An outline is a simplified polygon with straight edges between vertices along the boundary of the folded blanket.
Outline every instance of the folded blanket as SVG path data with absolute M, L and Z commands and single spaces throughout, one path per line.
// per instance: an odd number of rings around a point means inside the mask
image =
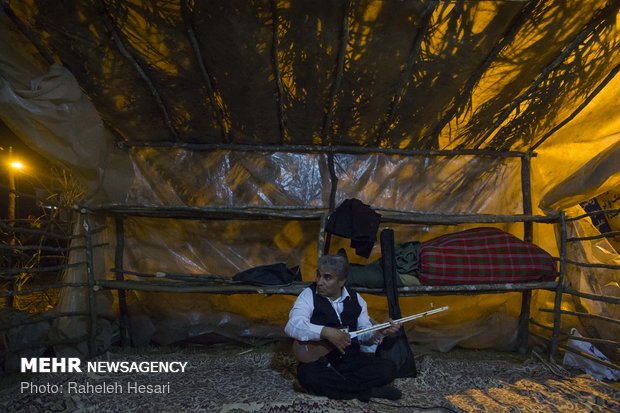
M 557 274 L 556 263 L 550 254 L 534 244 L 525 242 L 507 232 L 494 228 L 483 227 L 441 236 L 423 243 L 420 254 L 420 271 L 418 275 L 424 285 L 455 284 L 513 283 L 554 279 Z

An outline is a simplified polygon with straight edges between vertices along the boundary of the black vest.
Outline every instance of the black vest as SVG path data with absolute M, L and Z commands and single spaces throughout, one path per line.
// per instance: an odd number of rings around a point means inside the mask
M 343 310 L 340 316 L 341 323 L 338 317 L 328 298 L 320 295 L 316 293 L 316 285 L 314 282 L 310 287 L 313 293 L 314 309 L 310 321 L 314 324 L 337 328 L 341 328 L 348 327 L 348 331 L 357 331 L 357 321 L 361 311 L 361 306 L 359 303 L 357 293 L 351 289 L 347 289 L 349 293 L 349 297 L 344 300 L 343 305 Z M 359 351 L 359 343 L 357 338 L 354 338 L 346 353 Z

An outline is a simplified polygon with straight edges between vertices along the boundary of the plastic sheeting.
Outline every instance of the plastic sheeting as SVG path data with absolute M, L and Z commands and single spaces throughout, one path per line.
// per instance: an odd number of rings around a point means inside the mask
M 118 52 L 108 47 L 97 59 L 81 61 L 79 55 L 64 55 L 88 87 L 102 86 L 86 74 L 123 83 L 131 94 L 110 95 L 91 93 L 99 105 L 97 112 L 67 68 L 38 61 L 31 45 L 24 47 L 24 37 L 16 35 L 3 12 L 0 42 L 0 118 L 30 147 L 70 168 L 88 188 L 90 205 L 106 203 L 152 207 L 263 206 L 327 208 L 331 182 L 326 155 L 219 151 L 197 152 L 181 149 L 118 149 L 100 117 L 116 124 L 128 140 L 169 140 L 169 133 L 149 92 L 134 72 L 124 84 L 127 62 L 113 63 Z M 574 111 L 594 85 L 582 85 L 577 75 L 573 87 L 561 88 L 576 59 L 569 59 L 531 99 L 521 99 L 522 107 L 506 113 L 507 106 L 552 60 L 561 36 L 564 44 L 603 2 L 587 3 L 544 2 L 535 13 L 545 24 L 529 21 L 520 36 L 491 66 L 471 96 L 468 110 L 462 110 L 438 136 L 440 147 L 471 147 L 484 142 L 492 148 L 527 147 Z M 375 208 L 414 211 L 521 214 L 520 161 L 463 156 L 455 158 L 336 154 L 333 159 L 338 180 L 336 203 L 353 196 Z M 211 273 L 228 276 L 250 267 L 278 261 L 301 266 L 305 280 L 312 278 L 318 253 L 318 220 L 224 221 L 129 217 L 126 222 L 125 269 L 143 272 Z M 541 145 L 532 161 L 534 206 L 554 189 L 542 206 L 563 206 L 602 192 L 617 182 L 616 151 L 620 127 L 620 103 L 617 92 L 619 79 L 614 79 L 580 113 Z M 136 343 L 168 343 L 213 334 L 249 341 L 279 337 L 294 296 L 175 294 L 134 292 L 129 298 Z M 403 299 L 402 310 L 405 315 L 448 304 L 452 311 L 417 322 L 411 336 L 445 350 L 455 345 L 507 348 L 513 343 L 520 293 L 460 297 L 420 297 Z M 463 84 L 477 65 L 464 66 L 472 56 L 457 58 L 448 53 L 460 38 L 438 30 L 434 41 L 424 45 L 429 67 L 413 76 L 417 83 L 405 97 L 385 135 L 397 147 L 436 147 L 423 139 L 456 95 L 447 79 L 435 77 L 449 67 L 469 70 L 453 74 Z M 231 136 L 243 144 L 278 141 L 271 71 L 254 71 L 250 63 L 264 65 L 269 49 L 249 50 L 214 63 L 220 86 L 226 109 L 236 116 Z M 385 47 L 379 36 L 366 43 L 363 25 L 354 25 L 350 66 L 337 99 L 333 128 L 335 143 L 366 145 L 374 139 L 391 91 L 375 101 L 376 74 L 386 72 L 381 65 L 366 71 L 365 64 L 391 61 L 375 57 Z M 298 143 L 318 142 L 323 104 L 302 96 L 305 89 L 325 99 L 327 92 L 337 43 L 333 30 L 322 30 L 325 47 L 311 52 L 323 75 L 317 77 L 313 64 L 295 73 L 317 89 L 286 83 L 289 100 L 285 108 L 289 136 Z M 481 38 L 488 52 L 518 11 L 516 2 L 483 2 L 475 7 L 462 14 L 453 3 L 434 11 L 435 27 L 468 26 L 471 44 L 485 26 L 491 29 Z M 134 52 L 154 53 L 154 69 L 161 69 L 166 99 L 182 99 L 196 82 L 196 74 L 176 68 L 164 48 L 152 48 L 153 37 L 143 44 L 133 44 Z M 587 79 L 601 79 L 619 60 L 616 52 L 604 53 L 607 45 L 619 41 L 614 25 L 607 22 L 596 41 L 579 50 L 586 66 L 593 69 Z M 174 106 L 174 120 L 190 131 L 185 137 L 196 138 L 196 131 L 218 131 L 214 121 L 188 115 L 196 106 L 203 117 L 205 96 L 192 96 Z M 100 219 L 109 228 L 95 238 L 109 245 L 97 250 L 95 276 L 111 278 L 115 240 L 113 220 Z M 397 241 L 422 240 L 456 230 L 455 226 L 393 225 Z M 571 279 L 582 289 L 615 291 L 618 273 L 603 275 L 604 286 L 590 287 L 600 275 L 569 268 Z M 206 36 L 218 52 L 249 41 L 240 31 L 221 30 L 227 37 Z M 381 19 L 400 14 L 387 7 L 380 15 L 377 1 L 362 4 L 370 12 L 354 11 L 355 19 L 377 19 L 372 26 L 382 31 Z M 85 290 L 69 289 L 62 295 L 61 311 L 87 310 Z M 54 325 L 58 337 L 76 337 L 86 332 L 86 321 L 61 320 Z M 536 224 L 534 241 L 552 253 L 558 251 L 552 227 Z M 26 8 L 22 16 L 36 28 L 46 12 L 63 14 L 56 4 L 41 3 L 40 8 Z M 104 44 L 109 40 L 101 24 L 84 19 L 75 30 Z M 618 259 L 586 244 L 572 248 L 571 253 L 609 262 Z M 111 292 L 97 291 L 98 312 L 105 314 L 117 311 Z M 371 313 L 377 320 L 387 316 L 384 297 L 368 297 Z M 244 22 L 259 32 L 251 43 L 271 37 L 264 20 L 251 19 Z M 139 16 L 130 15 L 121 32 L 140 38 Z M 48 40 L 59 49 L 92 49 L 87 41 L 76 45 L 52 36 Z M 228 64 L 247 75 L 253 88 L 229 78 Z M 601 174 L 590 174 L 589 163 L 599 155 L 608 162 Z M 110 325 L 99 324 L 100 347 L 105 348 L 112 334 Z M 549 304 L 550 294 L 535 292 L 533 309 Z M 400 43 L 393 50 L 402 65 L 411 45 Z M 69 270 L 65 281 L 85 282 L 85 271 Z M 196 14 L 203 26 L 213 29 L 207 8 Z M 505 112 L 504 127 L 492 134 L 497 114 Z M 340 21 L 324 8 L 326 25 L 337 27 Z M 615 307 L 581 304 L 591 311 L 616 311 Z M 501 225 L 503 229 L 521 237 L 521 225 Z M 64 15 L 92 15 L 93 9 L 79 5 L 81 12 Z M 448 85 L 431 98 L 430 85 Z M 296 45 L 294 29 L 282 44 Z M 415 17 L 401 23 L 417 28 L 418 9 Z M 562 90 L 558 101 L 541 98 Z M 71 257 L 72 262 L 84 261 L 81 251 Z M 570 31 L 557 30 L 558 24 L 570 24 Z M 189 83 L 177 82 L 184 75 L 193 78 Z M 368 261 L 379 258 L 377 246 Z M 298 19 L 292 10 L 283 19 Z M 200 136 L 203 142 L 212 142 L 213 136 Z M 346 242 L 335 239 L 334 248 Z M 192 55 L 187 47 L 178 52 Z M 482 64 L 483 52 L 475 60 Z
M 217 152 L 211 153 L 141 149 L 133 151 L 137 182 L 129 193 L 128 203 L 156 206 L 177 205 L 197 206 L 206 205 L 279 205 L 327 207 L 330 186 L 326 155 L 315 155 Z M 291 220 L 243 221 L 180 220 L 172 218 L 150 218 L 130 217 L 125 220 L 125 269 L 147 273 L 163 272 L 204 273 L 229 276 L 253 266 L 282 261 L 290 265 L 300 265 L 305 281 L 314 277 L 320 222 Z M 430 157 L 411 158 L 399 156 L 342 154 L 333 156 L 338 182 L 337 202 L 354 195 L 375 208 L 390 210 L 431 210 L 442 212 L 467 213 L 472 207 L 485 214 L 500 210 L 510 214 L 521 212 L 518 160 L 500 161 L 466 156 L 456 158 Z M 142 320 L 140 343 L 149 338 L 162 344 L 190 338 L 189 334 L 208 334 L 214 331 L 241 339 L 257 336 L 256 328 L 269 337 L 279 337 L 294 297 L 190 295 L 136 292 L 136 308 L 149 314 L 148 321 Z M 469 296 L 456 306 L 453 314 L 442 317 L 450 332 L 440 348 L 449 348 L 464 340 L 485 347 L 508 348 L 513 344 L 520 294 Z M 395 229 L 397 242 L 429 239 L 456 228 L 449 226 L 401 225 L 389 225 Z M 431 304 L 455 304 L 455 299 L 442 297 L 403 299 L 406 314 L 427 310 Z M 378 319 L 387 317 L 385 297 L 367 297 L 374 316 Z M 380 252 L 378 243 L 367 261 L 348 251 L 352 261 L 363 264 L 378 259 Z M 171 178 L 177 170 L 188 171 L 189 179 L 182 182 Z M 522 233 L 522 224 L 497 225 L 508 231 Z M 335 237 L 332 249 L 348 248 L 348 241 Z M 422 320 L 419 325 L 436 325 L 434 321 Z M 493 317 L 495 311 L 509 312 Z M 477 318 L 481 314 L 485 317 L 482 323 Z
M 276 205 L 327 208 L 331 184 L 327 164 L 327 155 L 278 153 L 253 153 L 218 151 L 214 152 L 192 152 L 184 150 L 135 149 L 132 156 L 137 178 L 127 197 L 127 204 L 151 206 L 269 206 Z M 521 212 L 520 187 L 514 183 L 519 177 L 519 159 L 510 159 L 503 162 L 494 159 L 465 156 L 455 158 L 387 156 L 379 154 L 367 155 L 336 154 L 334 158 L 335 170 L 338 181 L 336 204 L 354 195 L 374 208 L 405 211 L 412 210 L 463 213 L 473 210 L 483 213 L 503 211 L 508 214 Z M 176 179 L 179 170 L 188 178 L 183 181 Z M 497 196 L 498 191 L 504 194 L 501 198 Z
M 551 190 L 545 196 L 541 201 L 541 207 L 547 209 L 555 210 L 564 209 L 573 206 L 585 199 L 592 198 L 609 190 L 620 186 L 620 135 L 616 135 L 611 138 L 614 143 L 588 162 L 581 168 Z M 589 192 L 584 193 L 583 188 L 591 188 Z
M 574 289 L 587 293 L 616 297 L 620 297 L 620 289 L 617 285 L 620 281 L 619 271 L 610 269 L 598 268 L 576 268 L 573 265 L 571 270 L 568 274 L 569 285 Z M 620 256 L 605 238 L 599 240 L 583 241 L 579 243 L 570 243 L 568 255 L 573 261 L 614 265 L 620 265 Z M 573 304 L 577 311 L 613 318 L 620 319 L 620 305 L 595 301 L 583 298 L 574 297 Z M 617 340 L 620 335 L 620 325 L 595 319 L 581 319 L 583 329 L 578 329 L 591 337 L 598 337 L 611 340 Z M 578 220 L 568 233 L 569 236 L 587 237 L 599 233 L 589 220 Z M 617 350 L 612 346 L 601 344 L 600 349 L 612 357 Z M 575 207 L 574 212 L 580 211 L 579 207 Z
M 133 178 L 128 156 L 115 148 L 111 134 L 104 126 L 99 115 L 88 98 L 82 91 L 74 76 L 63 66 L 56 64 L 49 66 L 35 57 L 30 47 L 25 47 L 13 32 L 5 29 L 11 23 L 3 12 L 0 16 L 0 25 L 3 29 L 0 38 L 0 119 L 25 143 L 44 157 L 70 169 L 87 191 L 87 197 L 93 202 L 104 202 L 111 199 L 118 200 L 123 199 Z
M 620 380 L 620 370 L 615 369 L 600 364 L 592 359 L 586 358 L 574 353 L 568 351 L 564 354 L 563 365 L 579 369 L 600 380 L 616 381 Z M 569 333 L 577 339 L 570 338 L 567 343 L 567 347 L 579 352 L 586 354 L 596 359 L 606 362 L 610 361 L 608 357 L 601 353 L 599 349 L 591 343 L 589 343 L 579 340 L 582 336 L 575 328 L 572 328 Z
M 174 150 L 135 149 L 131 154 L 134 177 L 125 199 L 128 204 L 152 206 L 191 206 L 282 205 L 327 207 L 329 187 L 326 155 L 235 153 L 224 151 L 209 153 Z M 400 210 L 429 210 L 440 212 L 521 213 L 519 160 L 500 161 L 466 156 L 456 158 L 426 157 L 409 158 L 398 155 L 335 155 L 335 168 L 338 179 L 337 202 L 353 195 L 376 208 Z M 144 272 L 164 271 L 229 275 L 252 266 L 279 261 L 301 266 L 305 279 L 311 279 L 316 261 L 319 221 L 201 221 L 129 217 L 126 224 L 126 269 Z M 282 337 L 281 327 L 285 322 L 293 297 L 179 295 L 136 292 L 132 296 L 136 301 L 131 307 L 131 316 L 142 324 L 136 342 L 170 343 L 212 333 L 248 340 L 258 337 Z M 464 298 L 430 297 L 404 299 L 403 314 L 426 310 L 431 302 L 436 305 L 449 304 L 455 311 L 432 320 L 419 321 L 420 331 L 441 325 L 424 339 L 414 333 L 422 342 L 433 336 L 438 349 L 446 349 L 458 344 L 474 343 L 478 347 L 508 348 L 512 342 L 520 298 L 520 294 L 503 294 L 495 296 L 484 295 Z M 397 241 L 424 240 L 454 230 L 455 226 L 394 225 Z M 83 293 L 63 294 L 62 311 L 77 310 L 85 304 Z M 105 249 L 97 277 L 108 277 L 113 261 L 113 242 Z M 386 316 L 384 298 L 369 297 L 372 313 L 378 320 Z M 64 321 L 57 324 L 59 335 L 86 330 L 86 321 L 77 325 Z M 113 311 L 111 297 L 97 293 L 101 312 Z M 83 272 L 70 272 L 67 281 L 85 280 Z M 521 235 L 521 225 L 502 225 L 503 229 Z M 536 241 L 543 241 L 554 250 L 553 238 L 537 237 Z M 112 224 L 108 221 L 108 229 L 103 236 L 113 241 Z M 550 229 L 538 224 L 536 234 L 550 234 Z M 379 253 L 376 247 L 370 259 L 377 259 Z M 177 180 L 179 170 L 187 180 Z M 36 116 L 25 111 L 22 116 Z

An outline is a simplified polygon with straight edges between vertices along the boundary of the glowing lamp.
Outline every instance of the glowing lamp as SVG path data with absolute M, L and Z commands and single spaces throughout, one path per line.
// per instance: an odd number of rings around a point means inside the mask
M 24 165 L 24 164 L 18 161 L 12 161 L 10 164 L 11 168 L 19 170 L 23 169 Z

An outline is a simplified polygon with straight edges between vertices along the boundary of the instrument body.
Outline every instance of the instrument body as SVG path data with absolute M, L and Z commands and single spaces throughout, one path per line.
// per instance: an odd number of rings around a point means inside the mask
M 305 341 L 294 340 L 292 348 L 293 353 L 299 362 L 306 363 L 313 362 L 326 355 L 336 348 L 327 340 Z M 366 333 L 383 329 L 388 327 L 393 324 L 402 324 L 409 321 L 426 316 L 447 310 L 448 306 L 443 307 L 416 314 L 393 321 L 374 325 L 370 327 L 358 330 L 353 332 L 349 332 L 350 337 L 354 338 Z M 341 330 L 346 332 L 346 329 Z

